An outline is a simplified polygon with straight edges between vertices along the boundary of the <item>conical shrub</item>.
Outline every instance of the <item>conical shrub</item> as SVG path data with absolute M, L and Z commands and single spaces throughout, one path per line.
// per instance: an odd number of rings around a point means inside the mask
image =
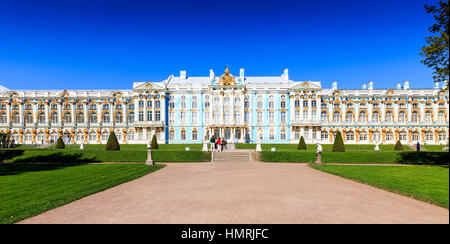
M 158 149 L 158 145 L 156 135 L 153 135 L 152 139 L 151 144 L 152 149 Z
M 120 145 L 114 132 L 115 131 L 111 132 L 108 138 L 108 139 L 105 150 L 120 150 Z
M 303 136 L 301 136 L 301 138 L 299 140 L 298 146 L 298 150 L 305 150 L 307 149 L 305 141 Z
M 332 150 L 332 152 L 345 152 L 345 146 L 340 131 L 338 131 L 335 138 Z
M 62 137 L 59 137 L 56 144 L 55 149 L 65 149 L 65 145 L 63 140 Z
M 400 141 L 399 139 L 395 145 L 394 150 L 397 151 L 403 151 L 403 147 Z

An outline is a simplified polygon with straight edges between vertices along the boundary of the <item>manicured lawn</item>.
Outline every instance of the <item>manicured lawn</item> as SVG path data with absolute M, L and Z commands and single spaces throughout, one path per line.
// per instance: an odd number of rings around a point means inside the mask
M 371 152 L 324 152 L 322 155 L 322 163 L 362 163 L 385 164 L 393 164 L 397 163 L 400 156 L 400 154 L 395 152 L 391 152 L 381 151 L 377 152 L 373 151 Z
M 73 201 L 131 180 L 135 179 L 164 167 L 163 165 L 155 165 L 149 166 L 141 164 L 130 164 L 122 165 L 118 164 L 108 165 L 81 165 L 59 164 L 50 165 L 22 164 L 8 164 L 0 163 L 0 224 L 13 223 L 30 217 Z
M 263 162 L 295 162 L 302 163 L 315 162 L 316 158 L 316 156 L 314 152 L 304 151 L 283 151 L 277 152 L 263 151 L 260 155 L 260 160 Z
M 445 145 L 422 145 L 422 147 L 423 147 L 428 151 L 443 152 L 443 148 L 447 146 Z
M 17 148 L 17 150 L 0 150 L 0 162 L 74 162 L 78 163 L 83 162 L 145 162 L 147 158 L 147 145 L 143 144 L 122 144 L 120 151 L 105 151 L 105 145 L 99 144 L 86 144 L 84 150 L 79 149 L 80 145 L 67 144 L 65 149 L 57 150 L 52 146 L 46 149 L 31 149 Z M 157 162 L 198 162 L 211 161 L 211 154 L 208 152 L 201 152 L 202 144 L 161 144 L 158 149 L 152 150 L 153 159 Z M 184 150 L 189 147 L 189 151 Z
M 297 151 L 298 144 L 261 144 L 262 151 L 271 151 L 271 148 L 276 148 L 277 151 Z M 355 152 L 370 151 L 374 151 L 375 145 L 364 144 L 358 145 L 354 145 L 346 144 L 345 146 L 346 152 Z M 256 149 L 256 144 L 237 144 L 236 147 L 238 149 Z M 394 151 L 394 145 L 379 145 L 380 151 Z M 322 148 L 323 152 L 331 152 L 332 150 L 333 144 L 322 144 Z M 316 152 L 316 144 L 307 144 L 307 151 Z M 409 147 L 404 146 L 403 149 L 405 151 L 412 151 Z
M 312 167 L 319 170 L 364 183 L 380 188 L 425 201 L 447 208 L 449 208 L 449 171 L 448 167 L 430 166 L 370 166 L 348 165 L 312 165 Z

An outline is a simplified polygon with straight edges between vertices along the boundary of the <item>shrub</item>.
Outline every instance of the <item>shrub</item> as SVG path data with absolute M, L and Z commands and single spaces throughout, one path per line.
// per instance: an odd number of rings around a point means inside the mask
M 158 145 L 156 137 L 156 135 L 153 135 L 151 143 L 151 148 L 154 149 L 158 149 Z
M 62 137 L 59 137 L 56 144 L 55 149 L 65 149 L 65 145 L 63 140 Z
M 106 146 L 106 150 L 120 150 L 120 146 L 116 136 L 114 132 L 115 131 L 112 131 L 109 136 L 108 139 Z
M 338 131 L 335 138 L 332 150 L 332 152 L 345 152 L 345 148 L 344 144 L 340 131 Z
M 307 149 L 305 141 L 303 136 L 302 135 L 299 141 L 298 148 L 296 149 L 301 150 L 305 150 Z
M 447 152 L 402 152 L 404 153 L 400 153 L 400 158 L 397 159 L 397 163 L 404 164 L 425 165 L 448 165 L 449 163 L 449 153 Z
M 394 148 L 394 151 L 403 151 L 403 147 L 400 141 L 401 140 L 398 140 Z

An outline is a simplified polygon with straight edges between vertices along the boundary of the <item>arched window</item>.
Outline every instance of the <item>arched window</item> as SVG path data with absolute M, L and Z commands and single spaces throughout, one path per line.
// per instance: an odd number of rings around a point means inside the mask
M 275 138 L 275 134 L 273 129 L 270 129 L 269 132 L 269 140 L 274 140 Z
M 438 114 L 438 118 L 439 122 L 445 122 L 445 112 L 443 111 L 439 111 Z
M 351 112 L 347 112 L 346 117 L 346 121 L 348 122 L 352 122 L 353 120 L 353 113 Z
M 198 134 L 197 130 L 193 130 L 192 133 L 192 140 L 198 140 Z
M 82 113 L 78 113 L 77 118 L 77 123 L 84 123 L 84 114 Z
M 0 123 L 7 123 L 7 117 L 6 113 L 1 113 L 0 116 Z
M 406 141 L 408 140 L 407 136 L 407 132 L 403 131 L 402 131 L 400 132 L 399 133 L 399 140 L 402 141 Z
M 110 113 L 109 112 L 105 112 L 103 115 L 103 119 L 102 117 L 103 123 L 110 123 Z
M 99 122 L 97 120 L 97 113 L 93 112 L 95 113 L 91 113 L 89 117 L 89 122 L 91 123 L 95 123 Z
M 109 136 L 109 133 L 105 131 L 103 133 L 102 131 L 101 138 L 102 141 L 107 141 Z
M 14 143 L 18 143 L 20 141 L 20 137 L 19 133 L 15 132 L 16 133 L 12 133 L 11 138 L 11 139 Z
M 438 137 L 440 138 L 437 138 L 441 141 L 445 141 L 447 139 L 446 132 L 444 131 L 440 131 Z
M 326 131 L 321 131 L 321 140 L 328 140 L 328 132 Z
M 413 112 L 412 115 L 411 121 L 414 122 L 418 122 L 418 112 Z
M 340 120 L 340 112 L 334 112 L 333 115 L 333 121 L 335 122 L 339 122 Z
M 30 132 L 26 132 L 28 133 L 25 133 L 24 138 L 25 143 L 27 144 L 32 142 L 32 134 Z
M 95 142 L 97 139 L 97 134 L 93 131 L 91 131 L 88 135 L 88 140 L 91 142 Z
M 386 112 L 385 119 L 386 122 L 392 122 L 392 112 Z
M 358 118 L 359 122 L 366 122 L 366 113 L 364 112 L 360 112 L 359 115 L 359 120 Z
M 123 119 L 122 113 L 121 112 L 117 112 L 116 115 L 115 122 L 118 123 L 122 123 Z
M 175 140 L 175 131 L 174 130 L 170 130 L 169 133 L 169 140 Z
M 346 140 L 349 141 L 353 141 L 355 138 L 354 132 L 352 131 L 348 131 L 346 134 Z
M 427 122 L 431 122 L 432 120 L 432 112 L 431 111 L 427 111 L 425 114 L 425 121 Z
M 31 113 L 26 113 L 25 118 L 25 123 L 28 124 L 32 124 L 33 122 L 33 117 Z
M 326 122 L 327 120 L 327 112 L 321 112 L 321 120 L 322 122 Z M 300 119 L 300 111 L 298 116 L 299 116 Z
M 181 140 L 186 140 L 186 131 L 185 130 L 181 130 Z
M 419 132 L 418 131 L 414 131 L 412 134 L 412 140 L 414 141 L 418 141 L 419 139 Z
M 282 140 L 286 140 L 286 130 L 284 129 L 283 128 L 280 132 L 280 139 Z
M 45 134 L 43 132 L 39 132 L 37 135 L 37 143 L 39 143 L 43 144 L 45 139 Z
M 431 131 L 427 131 L 425 134 L 426 140 L 429 141 L 433 141 L 433 133 Z
M 131 131 L 127 134 L 127 140 L 130 141 L 134 140 L 134 133 L 135 132 Z
M 45 113 L 39 113 L 38 119 L 39 123 L 45 123 L 46 122 L 45 117 Z
M 58 134 L 56 132 L 52 132 L 50 135 L 50 140 L 52 143 L 56 143 L 58 139 Z
M 83 142 L 84 138 L 83 132 L 78 132 L 76 135 L 76 141 L 79 142 Z
M 361 131 L 363 132 L 360 132 L 359 136 L 359 140 L 362 141 L 367 141 L 368 138 L 367 133 L 366 131 Z
M 64 116 L 64 123 L 72 123 L 71 114 L 69 113 L 65 113 Z
M 388 131 L 387 133 L 386 131 L 386 138 L 384 138 L 388 141 L 390 141 L 394 140 L 394 136 L 392 131 Z
M 20 120 L 19 113 L 14 113 L 13 116 L 13 123 L 20 123 Z
M 58 121 L 58 115 L 55 111 L 53 114 L 52 112 L 51 121 L 51 122 L 55 124 L 58 123 L 59 119 Z
M 128 122 L 130 123 L 134 123 L 134 119 L 135 115 L 134 112 L 130 112 L 128 115 Z
M 398 119 L 399 122 L 405 122 L 406 119 L 405 112 L 401 111 L 398 116 L 399 116 Z
M 374 122 L 378 122 L 379 120 L 379 113 L 378 112 L 374 112 L 372 115 L 372 121 Z

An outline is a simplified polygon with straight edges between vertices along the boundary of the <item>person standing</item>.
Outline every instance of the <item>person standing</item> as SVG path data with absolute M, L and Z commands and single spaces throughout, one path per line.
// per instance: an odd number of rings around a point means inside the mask
M 221 152 L 221 139 L 220 136 L 216 142 L 217 147 L 215 147 L 219 150 L 218 151 L 220 150 Z
M 216 139 L 214 135 L 213 135 L 210 140 L 210 145 L 211 151 L 213 151 L 216 145 L 215 146 L 216 140 Z
M 418 141 L 416 145 L 417 152 L 421 151 L 420 150 L 420 142 Z

